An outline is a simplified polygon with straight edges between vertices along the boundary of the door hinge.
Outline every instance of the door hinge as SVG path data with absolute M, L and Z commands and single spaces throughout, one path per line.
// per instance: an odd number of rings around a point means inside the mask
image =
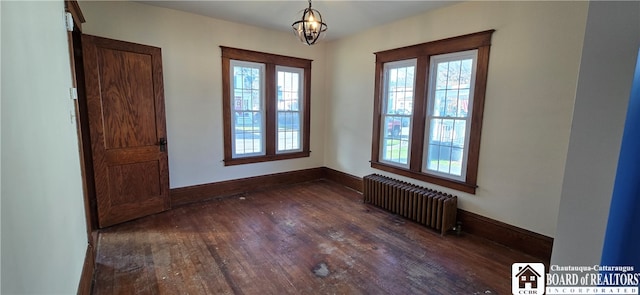
M 64 17 L 65 25 L 68 32 L 73 32 L 74 26 L 74 22 L 72 14 L 69 12 L 65 12 Z
M 77 100 L 78 98 L 77 88 L 71 88 L 69 89 L 70 91 L 70 99 L 73 100 Z

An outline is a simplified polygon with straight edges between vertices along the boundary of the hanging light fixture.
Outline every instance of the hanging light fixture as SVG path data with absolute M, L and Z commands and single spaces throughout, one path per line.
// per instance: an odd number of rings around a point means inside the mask
M 312 8 L 311 4 L 311 0 L 309 0 L 309 7 L 303 11 L 301 20 L 295 21 L 292 25 L 293 30 L 295 35 L 299 38 L 301 42 L 308 45 L 312 45 L 316 43 L 320 38 L 324 36 L 327 29 L 326 23 L 324 23 L 320 12 Z

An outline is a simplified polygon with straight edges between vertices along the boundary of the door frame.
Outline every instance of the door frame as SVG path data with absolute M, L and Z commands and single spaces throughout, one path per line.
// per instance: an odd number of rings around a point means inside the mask
M 93 173 L 93 169 L 87 114 L 84 75 L 81 38 L 82 32 L 82 24 L 86 21 L 78 3 L 76 0 L 64 0 L 65 12 L 70 13 L 73 20 L 73 30 L 67 32 L 67 37 L 69 46 L 70 68 L 72 87 L 76 89 L 77 97 L 73 103 L 75 111 L 75 120 L 78 142 L 81 171 L 81 177 L 87 239 L 88 243 L 81 275 L 78 287 L 77 294 L 91 294 L 92 291 L 98 240 L 97 211 Z
M 74 102 L 79 149 L 85 213 L 85 218 L 87 229 L 87 235 L 89 246 L 94 249 L 97 242 L 97 216 L 94 181 L 93 174 L 93 168 L 88 124 L 85 89 L 83 62 L 81 41 L 82 29 L 81 25 L 86 21 L 76 0 L 65 0 L 65 10 L 72 15 L 74 22 L 73 31 L 68 32 L 69 48 L 70 54 L 72 82 L 77 92 L 77 98 Z

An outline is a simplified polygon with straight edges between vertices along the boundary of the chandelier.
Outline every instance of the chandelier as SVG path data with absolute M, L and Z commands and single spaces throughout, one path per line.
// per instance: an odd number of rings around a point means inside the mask
M 315 44 L 319 39 L 319 38 L 324 36 L 327 29 L 327 24 L 323 22 L 320 12 L 312 8 L 311 4 L 311 0 L 309 0 L 309 7 L 303 10 L 301 21 L 299 20 L 293 23 L 292 26 L 294 33 L 300 40 L 303 44 L 311 45 Z

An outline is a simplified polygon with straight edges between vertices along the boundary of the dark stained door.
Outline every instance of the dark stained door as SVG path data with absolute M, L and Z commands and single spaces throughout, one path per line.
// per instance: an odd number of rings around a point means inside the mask
M 168 163 L 166 148 L 166 134 L 161 52 L 160 48 L 86 35 L 82 35 L 87 106 L 95 184 L 99 227 L 104 227 L 170 209 Z

